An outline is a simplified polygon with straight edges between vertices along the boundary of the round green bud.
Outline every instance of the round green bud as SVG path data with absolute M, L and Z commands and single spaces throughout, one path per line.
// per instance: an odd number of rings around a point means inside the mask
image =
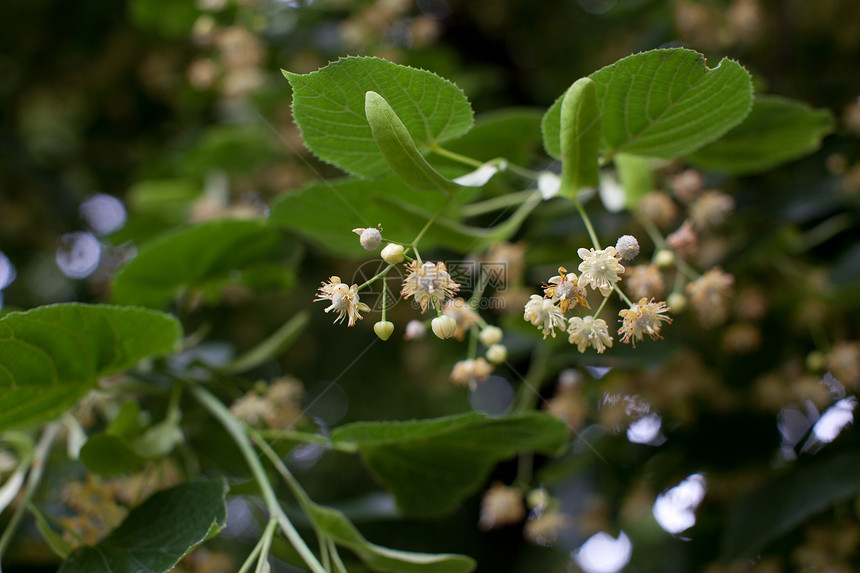
M 672 292 L 668 297 L 666 302 L 670 308 L 673 313 L 677 313 L 681 312 L 686 309 L 687 303 L 687 297 L 683 294 L 679 292 Z
M 387 341 L 393 332 L 394 328 L 394 324 L 389 321 L 379 321 L 374 324 L 373 329 L 377 336 L 383 341 Z
M 394 243 L 390 243 L 382 249 L 381 254 L 382 259 L 387 263 L 392 265 L 400 263 L 404 260 L 404 246 Z
M 497 344 L 503 339 L 503 332 L 498 326 L 487 326 L 480 332 L 479 337 L 480 341 L 487 347 Z
M 446 339 L 452 337 L 456 331 L 457 327 L 457 323 L 455 319 L 449 316 L 445 315 L 433 319 L 431 323 L 431 329 L 436 336 L 441 339 Z
M 490 362 L 494 364 L 500 364 L 504 363 L 507 359 L 508 354 L 507 349 L 504 345 L 500 344 L 494 344 L 488 348 L 486 355 L 486 359 Z
M 672 250 L 666 249 L 661 249 L 656 252 L 653 261 L 654 264 L 659 267 L 664 268 L 668 267 L 674 264 L 674 254 Z

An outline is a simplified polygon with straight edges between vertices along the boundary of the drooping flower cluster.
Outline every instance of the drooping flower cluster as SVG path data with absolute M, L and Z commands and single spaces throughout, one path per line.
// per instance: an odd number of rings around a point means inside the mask
M 564 328 L 565 320 L 563 312 L 557 304 L 551 299 L 544 298 L 539 295 L 531 295 L 530 300 L 526 303 L 524 311 L 524 319 L 533 325 L 537 326 L 541 329 L 544 338 L 550 334 L 555 337 L 555 328 Z
M 612 347 L 613 340 L 608 331 L 608 324 L 602 319 L 596 319 L 591 316 L 582 317 L 571 317 L 568 324 L 569 342 L 576 345 L 579 352 L 584 352 L 589 345 L 596 349 L 598 353 L 603 353 L 607 347 Z

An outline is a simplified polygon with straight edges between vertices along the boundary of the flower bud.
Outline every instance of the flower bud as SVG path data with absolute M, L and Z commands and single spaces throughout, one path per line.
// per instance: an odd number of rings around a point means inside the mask
M 687 304 L 687 297 L 683 293 L 677 292 L 672 292 L 668 297 L 666 301 L 673 313 L 681 312 L 686 308 Z
M 401 245 L 393 243 L 389 243 L 381 252 L 381 257 L 386 263 L 394 265 L 404 261 L 404 247 Z
M 631 260 L 637 256 L 640 250 L 639 244 L 636 238 L 631 235 L 623 235 L 618 239 L 615 247 L 618 254 L 625 260 Z
M 426 331 L 426 327 L 423 321 L 416 320 L 412 320 L 407 323 L 405 330 L 404 338 L 405 340 L 420 339 L 425 335 Z
M 380 339 L 384 341 L 388 340 L 393 332 L 394 328 L 394 324 L 389 321 L 379 321 L 374 324 L 373 330 Z
M 654 264 L 659 267 L 664 268 L 668 267 L 674 264 L 674 254 L 671 250 L 667 249 L 660 249 L 655 255 L 653 261 Z
M 360 243 L 364 249 L 371 251 L 375 250 L 380 246 L 382 239 L 381 230 L 376 228 L 357 228 L 352 231 L 359 235 Z
M 496 364 L 501 364 L 505 362 L 508 354 L 507 349 L 504 345 L 500 344 L 494 344 L 488 348 L 486 355 L 486 359 L 490 362 Z
M 498 326 L 488 326 L 480 331 L 479 337 L 480 341 L 487 347 L 497 344 L 503 339 L 503 332 Z
M 457 327 L 456 319 L 446 315 L 444 315 L 433 319 L 431 323 L 431 329 L 436 336 L 441 339 L 446 339 L 452 337 L 456 331 Z

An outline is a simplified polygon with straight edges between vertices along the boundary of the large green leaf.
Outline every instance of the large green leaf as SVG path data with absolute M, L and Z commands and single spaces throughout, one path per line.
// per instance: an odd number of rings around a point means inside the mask
M 40 307 L 29 311 L 11 313 L 0 319 L 0 430 L 41 422 L 58 416 L 89 391 L 101 377 L 128 369 L 145 357 L 166 355 L 176 350 L 182 332 L 180 324 L 174 317 L 158 312 L 138 308 L 70 303 Z
M 731 561 L 760 552 L 767 544 L 809 518 L 838 502 L 843 501 L 857 495 L 860 490 L 860 455 L 856 452 L 848 451 L 837 455 L 813 460 L 805 466 L 795 467 L 745 496 L 734 508 L 727 525 L 723 542 L 723 555 L 726 560 Z
M 556 452 L 567 442 L 568 427 L 558 419 L 539 411 L 500 418 L 490 418 L 473 413 L 419 421 L 355 423 L 335 429 L 332 434 L 332 441 L 352 443 L 359 449 L 368 468 L 395 496 L 401 509 L 409 513 L 427 515 L 444 513 L 455 509 L 459 502 L 479 489 L 497 462 L 525 451 L 536 451 L 549 454 Z
M 219 220 L 200 224 L 170 233 L 141 247 L 137 256 L 120 270 L 114 278 L 112 295 L 116 302 L 158 307 L 173 299 L 181 288 L 212 294 L 221 286 L 230 280 L 250 281 L 273 269 L 279 269 L 272 281 L 285 283 L 289 272 L 284 260 L 288 255 L 285 249 L 289 246 L 275 229 L 258 220 Z
M 746 70 L 735 61 L 724 59 L 714 68 L 707 68 L 703 55 L 691 50 L 674 48 L 653 50 L 627 57 L 590 75 L 596 86 L 602 121 L 602 150 L 608 157 L 621 152 L 655 157 L 672 158 L 687 154 L 716 139 L 743 120 L 749 112 L 753 100 L 751 79 Z M 561 155 L 559 139 L 562 97 L 548 109 L 543 122 L 544 145 L 549 154 L 559 159 Z
M 389 167 L 373 136 L 365 114 L 365 94 L 370 90 L 383 97 L 403 123 L 419 148 L 459 137 L 472 127 L 473 113 L 467 98 L 456 85 L 430 72 L 395 64 L 379 58 L 363 57 L 347 57 L 338 60 L 313 73 L 302 75 L 284 72 L 293 89 L 293 115 L 308 148 L 321 159 L 359 177 L 377 177 L 391 172 Z
M 367 251 L 360 246 L 357 236 L 350 230 L 357 227 L 375 227 L 378 223 L 383 225 L 385 237 L 402 242 L 411 242 L 429 219 L 446 201 L 444 194 L 430 193 L 416 193 L 398 178 L 392 177 L 375 181 L 345 179 L 311 184 L 281 197 L 271 207 L 270 222 L 293 230 L 335 254 L 355 258 L 367 258 Z M 422 246 L 443 245 L 462 253 L 476 247 L 476 240 L 482 236 L 482 230 L 475 230 L 471 235 L 468 228 L 461 229 L 443 215 L 428 231 L 422 241 Z M 452 204 L 451 209 L 445 213 L 452 213 L 456 205 Z
M 756 96 L 752 111 L 745 121 L 731 130 L 718 140 L 700 149 L 686 158 L 689 163 L 703 169 L 735 174 L 747 174 L 760 172 L 815 151 L 819 146 L 822 138 L 833 129 L 833 118 L 828 110 L 814 109 L 801 102 L 775 96 Z
M 395 573 L 467 573 L 475 568 L 474 560 L 464 555 L 448 554 L 433 554 L 394 550 L 368 542 L 343 513 L 337 510 L 315 504 L 307 504 L 309 515 L 316 527 L 332 538 L 338 545 L 352 549 L 367 566 L 375 571 Z
M 60 569 L 58 573 L 163 573 L 170 570 L 188 551 L 207 537 L 214 528 L 223 528 L 226 518 L 225 498 L 227 486 L 223 479 L 188 482 L 157 493 L 132 511 L 120 526 L 95 546 L 80 548 L 70 554 Z
M 507 108 L 478 115 L 473 129 L 462 137 L 445 145 L 447 149 L 471 157 L 483 162 L 502 157 L 517 165 L 529 165 L 539 155 L 541 148 L 541 138 L 540 125 L 544 110 L 537 108 Z M 442 158 L 433 156 L 434 164 L 448 162 Z M 462 164 L 450 162 L 451 164 L 463 169 Z

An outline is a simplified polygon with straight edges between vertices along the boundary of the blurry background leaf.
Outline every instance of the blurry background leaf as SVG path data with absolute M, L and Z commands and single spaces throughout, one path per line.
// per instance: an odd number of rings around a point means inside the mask
M 567 443 L 568 428 L 561 420 L 544 413 L 531 412 L 500 418 L 488 418 L 476 412 L 427 420 L 403 422 L 359 422 L 336 428 L 331 440 L 356 444 L 369 470 L 394 494 L 401 509 L 409 514 L 436 515 L 452 511 L 466 497 L 478 489 L 497 462 L 523 452 L 554 453 Z
M 757 95 L 749 116 L 739 125 L 730 130 L 721 138 L 698 150 L 686 158 L 687 162 L 701 169 L 724 172 L 736 175 L 758 173 L 815 151 L 819 146 L 822 138 L 833 129 L 833 119 L 829 110 L 815 109 L 804 103 L 776 96 Z
M 654 179 L 651 164 L 648 158 L 627 154 L 617 154 L 613 159 L 618 175 L 619 181 L 624 190 L 625 207 L 634 209 L 640 198 L 654 190 Z
M 163 573 L 171 569 L 192 547 L 206 539 L 213 526 L 223 527 L 226 519 L 225 497 L 228 487 L 222 479 L 190 481 L 155 494 L 138 507 L 134 508 L 121 525 L 95 546 L 80 548 L 71 553 L 60 569 L 60 573 L 127 573 L 131 571 L 154 573 Z
M 836 503 L 849 499 L 860 490 L 860 455 L 855 451 L 848 451 L 838 454 L 807 461 L 803 466 L 795 467 L 749 493 L 737 502 L 730 515 L 723 541 L 723 557 L 728 562 L 754 555 L 764 549 L 767 543 L 786 533 L 807 519 Z
M 174 317 L 158 312 L 137 308 L 69 303 L 41 307 L 26 312 L 12 313 L 0 319 L 0 429 L 7 429 L 52 419 L 60 414 L 88 392 L 101 377 L 130 368 L 147 356 L 161 356 L 175 351 L 182 333 L 180 324 Z
M 368 178 L 388 174 L 390 170 L 373 137 L 365 115 L 365 93 L 373 90 L 385 99 L 403 123 L 419 147 L 456 138 L 466 133 L 473 124 L 473 111 L 462 90 L 450 82 L 430 72 L 396 64 L 377 58 L 349 57 L 340 59 L 313 73 L 302 75 L 285 72 L 293 88 L 293 113 L 306 144 L 318 157 L 356 176 Z
M 173 232 L 142 246 L 138 255 L 118 272 L 113 282 L 113 297 L 116 302 L 156 307 L 162 306 L 174 298 L 180 289 L 199 290 L 213 299 L 224 285 L 231 281 L 246 284 L 248 279 L 257 280 L 274 269 L 275 273 L 262 282 L 279 282 L 283 286 L 289 279 L 289 249 L 291 245 L 273 228 L 258 220 L 219 220 L 200 224 Z

